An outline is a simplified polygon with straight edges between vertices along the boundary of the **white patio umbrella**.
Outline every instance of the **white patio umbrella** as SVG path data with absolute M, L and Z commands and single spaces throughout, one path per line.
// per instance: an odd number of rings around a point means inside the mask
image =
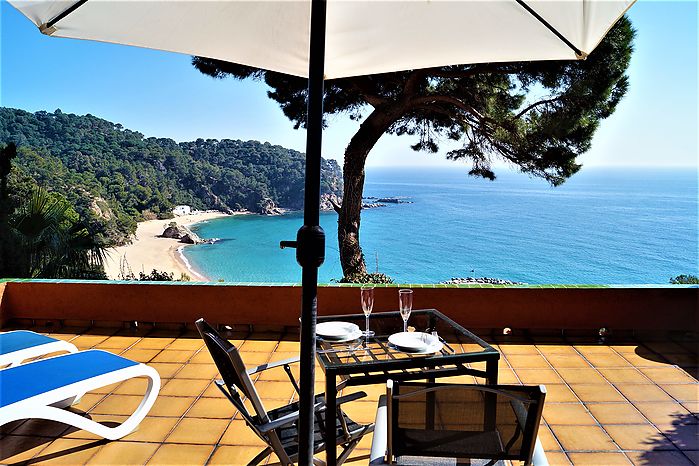
M 319 207 L 323 80 L 344 77 L 458 64 L 540 60 L 585 59 L 635 0 L 402 0 L 398 1 L 336 0 L 169 0 L 8 0 L 11 4 L 27 17 L 45 34 L 56 37 L 84 39 L 143 47 L 213 58 L 302 77 L 309 78 L 304 221 L 295 242 L 282 242 L 284 246 L 297 247 L 297 260 L 303 268 L 302 278 L 303 288 L 301 330 L 300 464 L 310 465 L 312 456 L 317 269 L 324 261 L 324 234 L 319 225 Z M 334 454 L 329 450 L 328 463 L 334 466 Z

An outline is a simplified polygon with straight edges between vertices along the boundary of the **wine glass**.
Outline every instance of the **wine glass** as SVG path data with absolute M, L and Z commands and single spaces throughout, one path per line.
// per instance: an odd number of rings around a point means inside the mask
M 399 305 L 400 313 L 404 323 L 404 332 L 407 332 L 407 323 L 411 313 L 413 301 L 413 291 L 409 289 L 399 289 Z
M 374 335 L 374 332 L 369 330 L 369 316 L 373 310 L 374 300 L 374 286 L 366 286 L 361 288 L 361 301 L 362 309 L 364 313 L 366 321 L 366 329 L 364 333 L 365 338 L 369 339 L 368 338 Z

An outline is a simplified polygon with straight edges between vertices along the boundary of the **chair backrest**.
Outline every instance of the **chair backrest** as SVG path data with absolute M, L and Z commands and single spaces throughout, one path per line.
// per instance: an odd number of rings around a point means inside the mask
M 387 398 L 388 416 L 388 459 L 405 455 L 412 456 L 443 457 L 519 460 L 529 464 L 534 450 L 546 392 L 544 386 L 482 385 L 465 385 L 434 383 L 389 382 Z
M 210 354 L 231 396 L 236 397 L 239 390 L 250 401 L 257 417 L 253 418 L 247 411 L 240 400 L 240 406 L 236 405 L 240 410 L 246 410 L 241 414 L 250 419 L 256 424 L 261 424 L 269 421 L 268 415 L 249 375 L 237 349 L 225 338 L 203 319 L 199 319 L 195 323 L 200 334 L 205 343 Z

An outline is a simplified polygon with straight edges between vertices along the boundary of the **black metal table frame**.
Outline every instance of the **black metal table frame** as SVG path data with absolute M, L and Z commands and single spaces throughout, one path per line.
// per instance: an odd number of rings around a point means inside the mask
M 431 322 L 439 319 L 448 324 L 465 340 L 480 345 L 484 350 L 479 352 L 430 355 L 423 355 L 407 358 L 388 360 L 377 360 L 352 364 L 325 365 L 322 354 L 333 354 L 327 342 L 318 341 L 319 349 L 318 358 L 325 373 L 326 384 L 325 399 L 328 412 L 333 412 L 337 410 L 336 401 L 338 392 L 346 387 L 384 383 L 389 379 L 401 381 L 408 380 L 424 380 L 433 381 L 438 378 L 462 375 L 470 375 L 484 378 L 488 384 L 496 385 L 498 376 L 498 362 L 500 358 L 499 352 L 477 336 L 435 309 L 413 310 L 411 316 L 426 314 Z M 326 451 L 326 461 L 328 466 L 336 466 L 337 460 L 336 441 L 336 420 L 334 416 L 327 415 L 325 429 Z M 349 314 L 343 315 L 318 317 L 318 322 L 344 320 L 364 319 L 364 314 Z M 377 312 L 374 317 L 390 318 L 394 317 L 401 323 L 400 312 Z M 466 367 L 465 363 L 486 362 L 486 371 Z M 423 369 L 411 372 L 406 369 Z M 338 383 L 338 377 L 343 380 Z

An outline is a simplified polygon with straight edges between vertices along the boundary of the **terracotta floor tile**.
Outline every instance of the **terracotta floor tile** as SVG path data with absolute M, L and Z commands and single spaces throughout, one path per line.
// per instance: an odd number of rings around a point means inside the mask
M 213 364 L 185 364 L 184 366 L 178 374 L 176 378 L 181 379 L 198 379 L 211 380 L 215 378 L 220 378 L 220 376 L 217 367 Z
M 132 348 L 120 353 L 120 356 L 124 357 L 133 361 L 144 363 L 149 363 L 155 356 L 159 354 L 161 350 L 155 349 L 136 349 Z
M 300 344 L 298 340 L 294 341 L 290 340 L 282 340 L 277 347 L 276 351 L 288 352 L 297 354 L 298 355 L 300 351 Z
M 688 459 L 682 452 L 676 451 L 629 451 L 625 453 L 634 464 L 641 465 L 684 466 L 693 466 L 695 463 Z
M 551 452 L 546 452 L 547 460 L 550 466 L 567 466 L 572 464 L 565 453 Z
M 161 465 L 166 466 L 179 465 L 196 466 L 205 464 L 211 455 L 214 447 L 209 445 L 185 445 L 163 444 L 146 464 L 149 465 Z
M 248 368 L 252 368 L 258 366 L 268 363 L 270 361 L 271 353 L 259 352 L 241 352 L 240 354 L 242 359 L 244 363 Z
M 55 465 L 59 464 L 68 465 L 82 465 L 89 461 L 108 441 L 102 440 L 98 441 L 79 439 L 57 439 L 32 459 L 32 465 L 41 465 L 46 464 Z
M 690 423 L 688 418 L 691 418 L 691 423 L 697 424 L 696 420 L 681 404 L 673 402 L 635 402 L 634 405 L 640 412 L 654 424 L 658 425 L 672 424 L 674 421 L 683 423 Z
M 660 387 L 667 392 L 675 399 L 679 401 L 699 401 L 699 384 L 693 383 L 695 384 L 664 384 Z
M 682 401 L 681 403 L 687 410 L 696 415 L 699 416 L 699 401 Z
M 104 446 L 91 458 L 87 464 L 88 466 L 97 465 L 109 465 L 113 466 L 118 465 L 142 465 L 154 454 L 159 445 L 154 443 L 145 443 L 120 441 L 110 443 Z
M 697 385 L 697 381 L 683 370 L 676 367 L 663 367 L 661 368 L 640 368 L 640 371 L 650 378 L 655 384 L 671 384 L 676 383 L 689 384 L 693 383 Z
M 557 369 L 560 368 L 591 368 L 590 364 L 586 361 L 580 356 L 576 354 L 558 354 L 554 353 L 545 355 L 546 360 L 553 366 Z
M 93 335 L 83 334 L 71 340 L 72 345 L 73 344 L 81 350 L 89 349 L 100 343 L 105 341 L 109 337 L 106 335 Z
M 106 386 L 99 387 L 94 390 L 93 390 L 89 393 L 96 394 L 108 394 L 110 393 L 118 387 L 121 383 L 122 382 L 118 382 L 118 383 L 111 384 Z
M 0 448 L 0 462 L 3 464 L 10 464 L 22 462 L 32 458 L 46 448 L 55 439 L 51 438 L 32 436 L 22 436 L 8 435 L 2 438 L 2 448 Z
M 578 344 L 574 345 L 575 349 L 584 355 L 595 354 L 613 354 L 614 352 L 609 346 L 596 344 L 591 345 L 587 344 Z
M 259 451 L 264 448 L 265 444 L 246 424 L 243 420 L 233 420 L 226 429 L 220 442 L 221 445 L 251 446 L 255 446 Z
M 536 345 L 536 348 L 543 354 L 547 357 L 550 355 L 572 355 L 579 356 L 578 353 L 573 346 L 567 345 L 545 345 Z
M 569 384 L 604 384 L 608 383 L 604 379 L 595 369 L 575 368 L 556 368 L 560 376 Z
M 10 432 L 12 435 L 46 437 L 60 437 L 69 427 L 68 425 L 58 422 L 40 419 L 28 419 L 27 421 L 21 424 Z
M 648 422 L 643 415 L 638 412 L 631 403 L 586 403 L 587 408 L 596 419 L 603 425 L 612 424 L 642 424 Z
M 175 341 L 175 338 L 164 338 L 148 337 L 144 337 L 134 344 L 132 348 L 143 349 L 155 349 L 160 350 L 164 349 L 169 348 L 171 344 Z M 190 349 L 188 348 L 171 348 L 174 349 Z M 197 349 L 196 347 L 191 349 Z
M 88 431 L 74 428 L 70 428 L 61 435 L 61 438 L 100 441 L 105 440 L 100 436 Z M 101 423 L 111 427 L 121 424 L 129 417 L 125 415 L 115 415 L 111 414 L 107 415 L 99 414 L 90 414 L 89 417 L 93 421 Z
M 260 397 L 264 400 L 284 400 L 289 401 L 296 392 L 290 382 L 274 381 L 269 381 L 265 382 L 259 382 L 254 385 Z
M 639 401 L 674 401 L 671 397 L 657 386 L 648 384 L 615 384 L 616 388 L 627 398 L 632 402 Z
M 564 381 L 558 376 L 554 370 L 550 369 L 525 369 L 515 368 L 515 372 L 522 382 L 522 383 L 531 385 L 534 384 L 560 384 Z
M 175 378 L 169 380 L 160 391 L 160 396 L 198 396 L 212 383 L 208 380 L 196 379 L 185 379 Z
M 615 351 L 623 354 L 634 353 L 639 349 L 639 345 L 635 344 L 627 344 L 623 345 L 612 345 L 608 347 L 612 349 Z
M 142 377 L 138 377 L 140 378 L 135 378 L 125 381 L 121 384 L 114 390 L 110 396 L 117 395 L 138 395 L 143 396 L 146 392 L 148 384 L 149 379 Z
M 222 397 L 218 398 L 199 398 L 192 407 L 186 414 L 187 417 L 218 419 L 230 419 L 233 417 L 237 410 L 228 399 Z
M 538 354 L 508 354 L 506 356 L 507 360 L 512 367 L 516 369 L 541 368 L 550 368 L 549 364 L 544 357 Z
M 559 425 L 550 427 L 554 434 L 566 451 L 618 451 L 618 449 L 609 436 L 598 426 L 570 426 Z
M 560 402 L 580 402 L 576 396 L 571 389 L 567 386 L 563 384 L 546 384 L 546 394 L 545 403 Z
M 248 339 L 243 343 L 239 349 L 242 352 L 255 352 L 270 353 L 276 350 L 279 344 L 279 341 L 256 340 L 252 340 Z
M 626 465 L 630 465 L 632 464 L 626 456 L 622 453 L 584 453 L 570 453 L 569 456 L 574 465 L 599 466 Z
M 633 365 L 638 368 L 657 368 L 672 367 L 672 365 L 658 356 L 651 354 L 645 354 L 641 355 L 634 353 L 624 353 L 623 357 Z
M 572 384 L 571 388 L 583 402 L 626 402 L 626 400 L 611 384 Z
M 196 352 L 189 350 L 171 350 L 167 349 L 162 351 L 153 358 L 151 362 L 158 363 L 183 363 L 188 361 Z
M 204 346 L 204 341 L 200 338 L 177 338 L 166 348 L 172 350 L 189 350 L 196 351 L 202 349 Z
M 103 349 L 125 349 L 131 346 L 137 342 L 137 339 L 132 337 L 116 336 L 111 336 L 106 339 L 95 346 L 96 348 Z
M 151 362 L 147 365 L 154 368 L 160 375 L 161 379 L 172 378 L 178 371 L 184 367 L 184 364 L 180 363 L 155 363 Z
M 630 362 L 618 355 L 613 353 L 594 353 L 590 354 L 586 354 L 585 357 L 592 365 L 598 368 L 606 367 L 615 368 L 630 368 L 631 366 Z
M 176 397 L 158 396 L 153 406 L 149 412 L 148 416 L 155 416 L 178 417 L 182 416 L 192 405 L 196 399 L 195 397 Z
M 205 347 L 197 352 L 190 358 L 189 363 L 199 363 L 212 364 L 213 360 L 210 354 Z
M 106 395 L 105 394 L 87 393 L 81 397 L 78 403 L 73 404 L 71 407 L 74 410 L 83 412 L 87 412 L 103 399 Z
M 542 446 L 546 452 L 557 451 L 562 451 L 561 446 L 555 438 L 549 427 L 544 424 L 539 426 L 538 437 L 542 445 Z
M 546 402 L 544 406 L 543 416 L 549 426 L 562 425 L 597 425 L 596 421 L 587 411 L 582 403 L 550 403 Z
M 528 345 L 506 344 L 500 344 L 499 347 L 500 352 L 506 355 L 539 355 L 536 345 Z
M 689 458 L 692 463 L 692 464 L 697 465 L 699 464 L 699 450 L 693 450 L 689 451 L 683 451 L 682 453 L 688 458 Z
M 638 369 L 634 368 L 621 369 L 617 368 L 599 368 L 599 372 L 611 383 L 651 383 Z
M 366 424 L 374 422 L 376 414 L 376 409 L 377 405 L 376 401 L 357 401 L 343 405 L 343 410 L 350 418 L 359 423 Z
M 678 449 L 685 450 L 699 450 L 699 424 L 688 424 L 686 425 L 657 426 L 661 431 Z
M 516 376 L 514 371 L 511 369 L 506 367 L 504 368 L 500 368 L 498 372 L 498 384 L 519 384 L 519 380 Z
M 605 430 L 619 446 L 622 450 L 670 450 L 674 449 L 671 442 L 664 437 L 656 428 L 648 424 L 641 425 L 605 425 Z
M 146 417 L 139 425 L 135 431 L 125 437 L 124 440 L 138 442 L 154 442 L 158 443 L 163 442 L 170 433 L 178 421 L 178 418 L 158 417 Z
M 129 395 L 117 395 L 113 394 L 108 396 L 107 396 L 93 408 L 92 407 L 91 413 L 104 414 L 127 415 L 131 415 L 138 407 L 143 399 L 143 396 Z
M 221 446 L 217 448 L 208 464 L 213 465 L 221 465 L 240 466 L 247 465 L 262 449 L 257 447 L 245 446 L 246 447 L 236 446 Z M 274 460 L 278 460 L 276 456 L 273 456 Z M 265 460 L 260 464 L 266 464 Z
M 218 442 L 229 423 L 229 420 L 217 419 L 183 418 L 166 440 L 167 443 L 186 443 L 214 445 Z

